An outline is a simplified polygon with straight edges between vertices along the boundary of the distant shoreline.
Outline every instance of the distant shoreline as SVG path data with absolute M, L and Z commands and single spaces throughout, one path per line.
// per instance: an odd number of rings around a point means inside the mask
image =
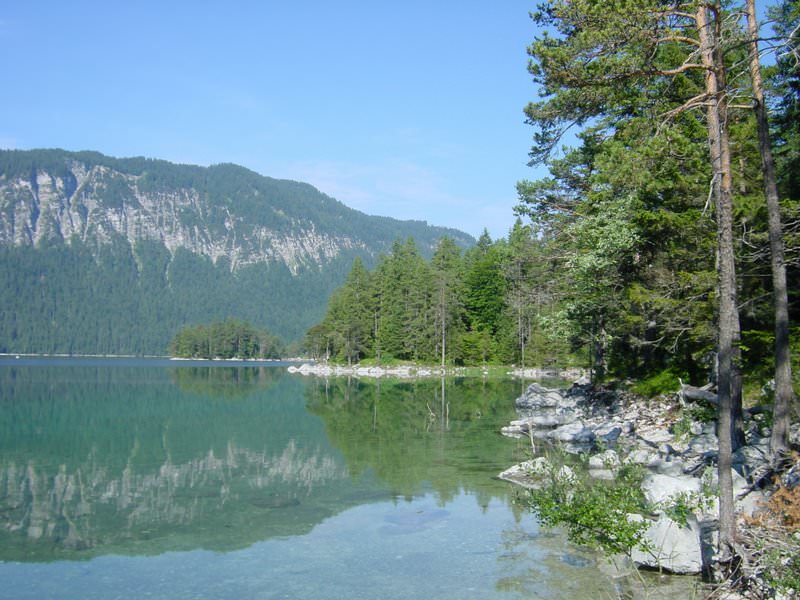
M 218 358 L 170 357 L 163 357 L 173 361 L 195 361 L 199 360 L 221 362 L 268 362 L 266 363 L 277 362 L 283 363 L 290 362 L 303 362 L 304 359 L 296 358 L 235 358 L 237 357 L 229 358 Z
M 270 359 L 260 358 L 194 358 L 174 357 L 166 355 L 128 355 L 94 354 L 39 353 L 6 353 L 0 353 L 0 360 L 5 363 L 20 360 L 54 360 L 66 361 L 73 360 L 78 361 L 82 360 L 87 361 L 159 361 L 165 363 L 173 363 L 177 366 L 181 364 L 200 363 L 213 363 L 220 366 L 228 364 L 239 364 L 244 363 L 254 365 L 266 365 L 284 366 L 288 364 L 308 362 L 304 359 L 295 357 L 291 358 Z
M 5 353 L 0 353 L 0 357 L 9 357 L 14 358 L 18 357 L 33 358 L 122 358 L 138 358 L 167 359 L 172 358 L 167 355 L 127 355 L 105 354 L 78 354 L 56 353 L 39 353 L 7 352 Z
M 505 367 L 501 366 L 485 367 L 478 366 L 466 367 L 446 367 L 426 365 L 368 366 L 358 365 L 349 366 L 320 363 L 304 363 L 299 367 L 292 365 L 287 368 L 290 373 L 308 376 L 334 377 L 345 376 L 373 378 L 389 377 L 412 378 L 466 376 L 488 376 L 495 373 L 499 370 L 506 376 L 530 379 L 549 379 L 578 380 L 586 375 L 585 370 L 576 368 L 554 369 Z

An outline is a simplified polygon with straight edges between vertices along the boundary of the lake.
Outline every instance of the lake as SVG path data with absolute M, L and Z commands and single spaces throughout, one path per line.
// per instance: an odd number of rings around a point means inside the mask
M 469 379 L 405 381 L 307 378 L 288 374 L 283 364 L 184 362 L 151 359 L 35 359 L 0 358 L 0 598 L 14 598 L 566 598 L 616 597 L 620 590 L 601 560 L 568 544 L 560 533 L 540 529 L 534 517 L 515 503 L 515 488 L 494 478 L 500 471 L 528 456 L 526 442 L 502 437 L 498 429 L 515 417 L 514 400 L 523 387 L 522 382 Z

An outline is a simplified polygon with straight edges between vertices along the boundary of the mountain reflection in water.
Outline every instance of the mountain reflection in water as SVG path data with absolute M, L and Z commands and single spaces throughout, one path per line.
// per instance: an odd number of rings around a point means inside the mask
M 187 598 L 232 599 L 273 597 L 330 599 L 337 598 L 553 598 L 641 597 L 600 567 L 595 555 L 570 546 L 559 532 L 540 531 L 535 519 L 512 502 L 514 491 L 494 475 L 527 455 L 527 443 L 501 437 L 498 429 L 514 416 L 513 400 L 524 384 L 507 381 L 460 380 L 376 381 L 308 379 L 287 375 L 281 367 L 213 365 L 136 360 L 0 359 L 0 596 L 12 598 Z M 683 587 L 647 597 L 691 597 L 691 588 Z
M 516 444 L 497 436 L 494 417 L 507 420 L 515 383 L 470 381 L 371 382 L 307 380 L 286 375 L 282 369 L 271 367 L 176 367 L 170 368 L 79 366 L 15 366 L 5 361 L 0 368 L 0 560 L 45 561 L 63 558 L 80 559 L 106 554 L 154 554 L 170 550 L 242 548 L 270 537 L 305 534 L 326 518 L 352 506 L 391 498 L 408 499 L 431 488 L 445 501 L 463 491 L 474 492 L 482 507 L 496 497 L 507 499 L 508 487 L 492 480 L 490 475 L 513 460 Z M 439 514 L 436 510 L 403 523 L 388 521 L 386 527 L 397 531 L 425 525 L 426 519 Z

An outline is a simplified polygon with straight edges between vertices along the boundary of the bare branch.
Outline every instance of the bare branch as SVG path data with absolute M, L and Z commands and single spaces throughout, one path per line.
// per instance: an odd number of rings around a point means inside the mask
M 695 15 L 691 13 L 687 13 L 675 10 L 668 11 L 663 11 L 655 13 L 655 15 L 662 18 L 672 16 L 676 17 L 685 18 L 694 21 L 695 19 Z
M 680 74 L 693 69 L 706 69 L 702 64 L 694 63 L 685 63 L 682 65 L 674 69 L 664 70 L 652 70 L 649 74 L 666 76 L 670 76 Z M 647 74 L 647 72 L 642 72 L 642 74 Z
M 661 115 L 665 121 L 668 121 L 682 113 L 697 107 L 705 106 L 710 98 L 709 94 L 704 92 L 686 101 L 684 104 Z
M 683 42 L 700 48 L 700 43 L 696 39 L 685 36 L 673 35 L 675 36 L 668 36 L 660 38 L 656 40 L 656 44 L 673 41 L 678 42 Z
M 715 173 L 712 178 L 710 182 L 709 189 L 709 193 L 704 207 L 702 213 L 703 216 L 705 216 L 711 202 L 712 197 L 716 180 L 719 174 Z

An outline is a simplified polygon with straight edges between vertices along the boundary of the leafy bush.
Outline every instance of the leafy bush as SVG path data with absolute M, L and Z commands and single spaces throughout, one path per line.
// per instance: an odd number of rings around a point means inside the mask
M 650 398 L 663 394 L 673 392 L 679 389 L 680 383 L 679 378 L 682 377 L 686 378 L 685 374 L 678 373 L 672 369 L 666 369 L 655 374 L 635 384 L 630 390 L 639 395 Z
M 543 525 L 550 527 L 562 526 L 566 528 L 569 539 L 575 543 L 597 548 L 609 554 L 623 553 L 629 554 L 634 547 L 647 548 L 643 537 L 649 522 L 628 520 L 628 515 L 632 513 L 648 513 L 649 509 L 641 487 L 644 474 L 641 466 L 628 464 L 620 467 L 615 482 L 597 482 L 585 474 L 572 477 L 563 477 L 563 467 L 552 465 L 542 479 L 540 488 L 527 491 L 522 497 L 521 502 L 530 508 L 538 517 Z

